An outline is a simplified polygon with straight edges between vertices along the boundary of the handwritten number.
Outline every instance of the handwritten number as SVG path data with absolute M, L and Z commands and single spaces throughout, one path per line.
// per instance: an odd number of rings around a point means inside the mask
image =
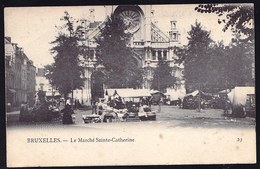
M 242 138 L 237 138 L 237 142 L 242 142 Z

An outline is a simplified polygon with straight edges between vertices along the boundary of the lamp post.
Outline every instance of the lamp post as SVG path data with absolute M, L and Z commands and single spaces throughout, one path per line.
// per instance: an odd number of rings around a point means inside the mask
M 81 87 L 81 102 L 82 106 L 84 102 L 83 99 L 83 93 L 84 87 Z M 84 81 L 86 80 L 84 71 L 81 76 Z M 83 65 L 82 64 L 82 66 L 83 66 Z
M 82 94 L 82 98 L 81 103 L 83 106 L 84 101 L 83 100 L 83 88 L 81 88 Z
M 52 80 L 50 80 L 50 82 L 52 93 L 52 105 L 53 107 L 54 97 L 54 93 Z
M 147 62 L 147 69 L 148 75 L 147 88 L 150 88 L 151 87 L 150 80 L 151 71 L 150 68 L 150 62 Z M 148 83 L 149 83 L 149 84 L 148 85 Z
M 89 73 L 90 69 L 90 58 L 88 58 L 87 61 L 87 73 L 86 71 L 87 75 L 86 79 L 87 81 L 86 85 L 87 93 L 87 101 L 89 104 L 90 100 L 90 96 L 89 98 L 90 94 L 90 76 L 89 78 L 90 74 L 90 71 Z
M 201 94 L 200 87 L 200 83 L 198 84 L 199 88 L 198 86 L 199 93 L 198 106 L 198 112 L 202 111 L 201 110 Z

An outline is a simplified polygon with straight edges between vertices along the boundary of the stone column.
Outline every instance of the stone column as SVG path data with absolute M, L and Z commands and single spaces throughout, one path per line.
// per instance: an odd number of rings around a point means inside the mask
M 148 59 L 151 60 L 151 54 L 152 56 L 151 52 L 151 48 L 149 48 L 148 51 Z
M 171 47 L 169 50 L 169 56 L 168 56 L 170 60 L 173 58 L 173 49 Z
M 148 49 L 145 49 L 145 56 L 144 60 L 146 61 L 148 58 Z
M 145 41 L 149 43 L 151 42 L 151 5 L 145 5 Z
M 93 53 L 93 60 L 96 61 L 96 50 L 94 48 Z
M 156 58 L 155 60 L 158 60 L 158 50 L 155 50 L 155 54 Z

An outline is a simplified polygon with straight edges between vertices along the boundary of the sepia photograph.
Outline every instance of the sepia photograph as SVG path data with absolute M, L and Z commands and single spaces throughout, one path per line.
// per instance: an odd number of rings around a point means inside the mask
M 157 4 L 61 6 L 21 7 L 4 7 L 5 92 L 6 122 L 6 153 L 7 167 L 92 166 L 178 165 L 211 164 L 256 164 L 256 113 L 255 90 L 255 36 L 254 3 L 226 3 L 224 4 Z

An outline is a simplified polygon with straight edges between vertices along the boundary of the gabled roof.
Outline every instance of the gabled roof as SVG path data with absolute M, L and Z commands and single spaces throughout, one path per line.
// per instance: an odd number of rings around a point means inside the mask
M 89 28 L 92 29 L 97 27 L 103 22 L 101 21 L 95 21 L 92 23 L 90 23 Z
M 158 28 L 155 24 L 151 22 L 151 40 L 154 42 L 169 42 L 169 37 L 161 31 L 162 30 Z
M 5 37 L 5 44 L 10 44 L 11 42 L 7 39 L 9 38 Z
M 151 38 L 152 42 L 165 42 L 165 43 L 169 42 L 170 38 L 159 28 L 152 22 L 151 23 Z M 107 21 L 96 21 L 92 23 L 90 23 L 89 27 L 91 30 L 88 34 L 88 39 L 92 39 L 98 35 L 99 35 L 100 31 L 100 29 L 101 29 L 105 26 L 105 22 Z
M 88 34 L 87 37 L 89 38 L 87 39 L 92 39 L 96 37 L 100 34 L 100 29 L 102 29 L 105 25 L 105 21 L 101 22 L 103 21 L 99 21 L 97 22 L 91 23 L 93 24 L 89 26 L 92 26 L 91 30 L 92 29 Z

